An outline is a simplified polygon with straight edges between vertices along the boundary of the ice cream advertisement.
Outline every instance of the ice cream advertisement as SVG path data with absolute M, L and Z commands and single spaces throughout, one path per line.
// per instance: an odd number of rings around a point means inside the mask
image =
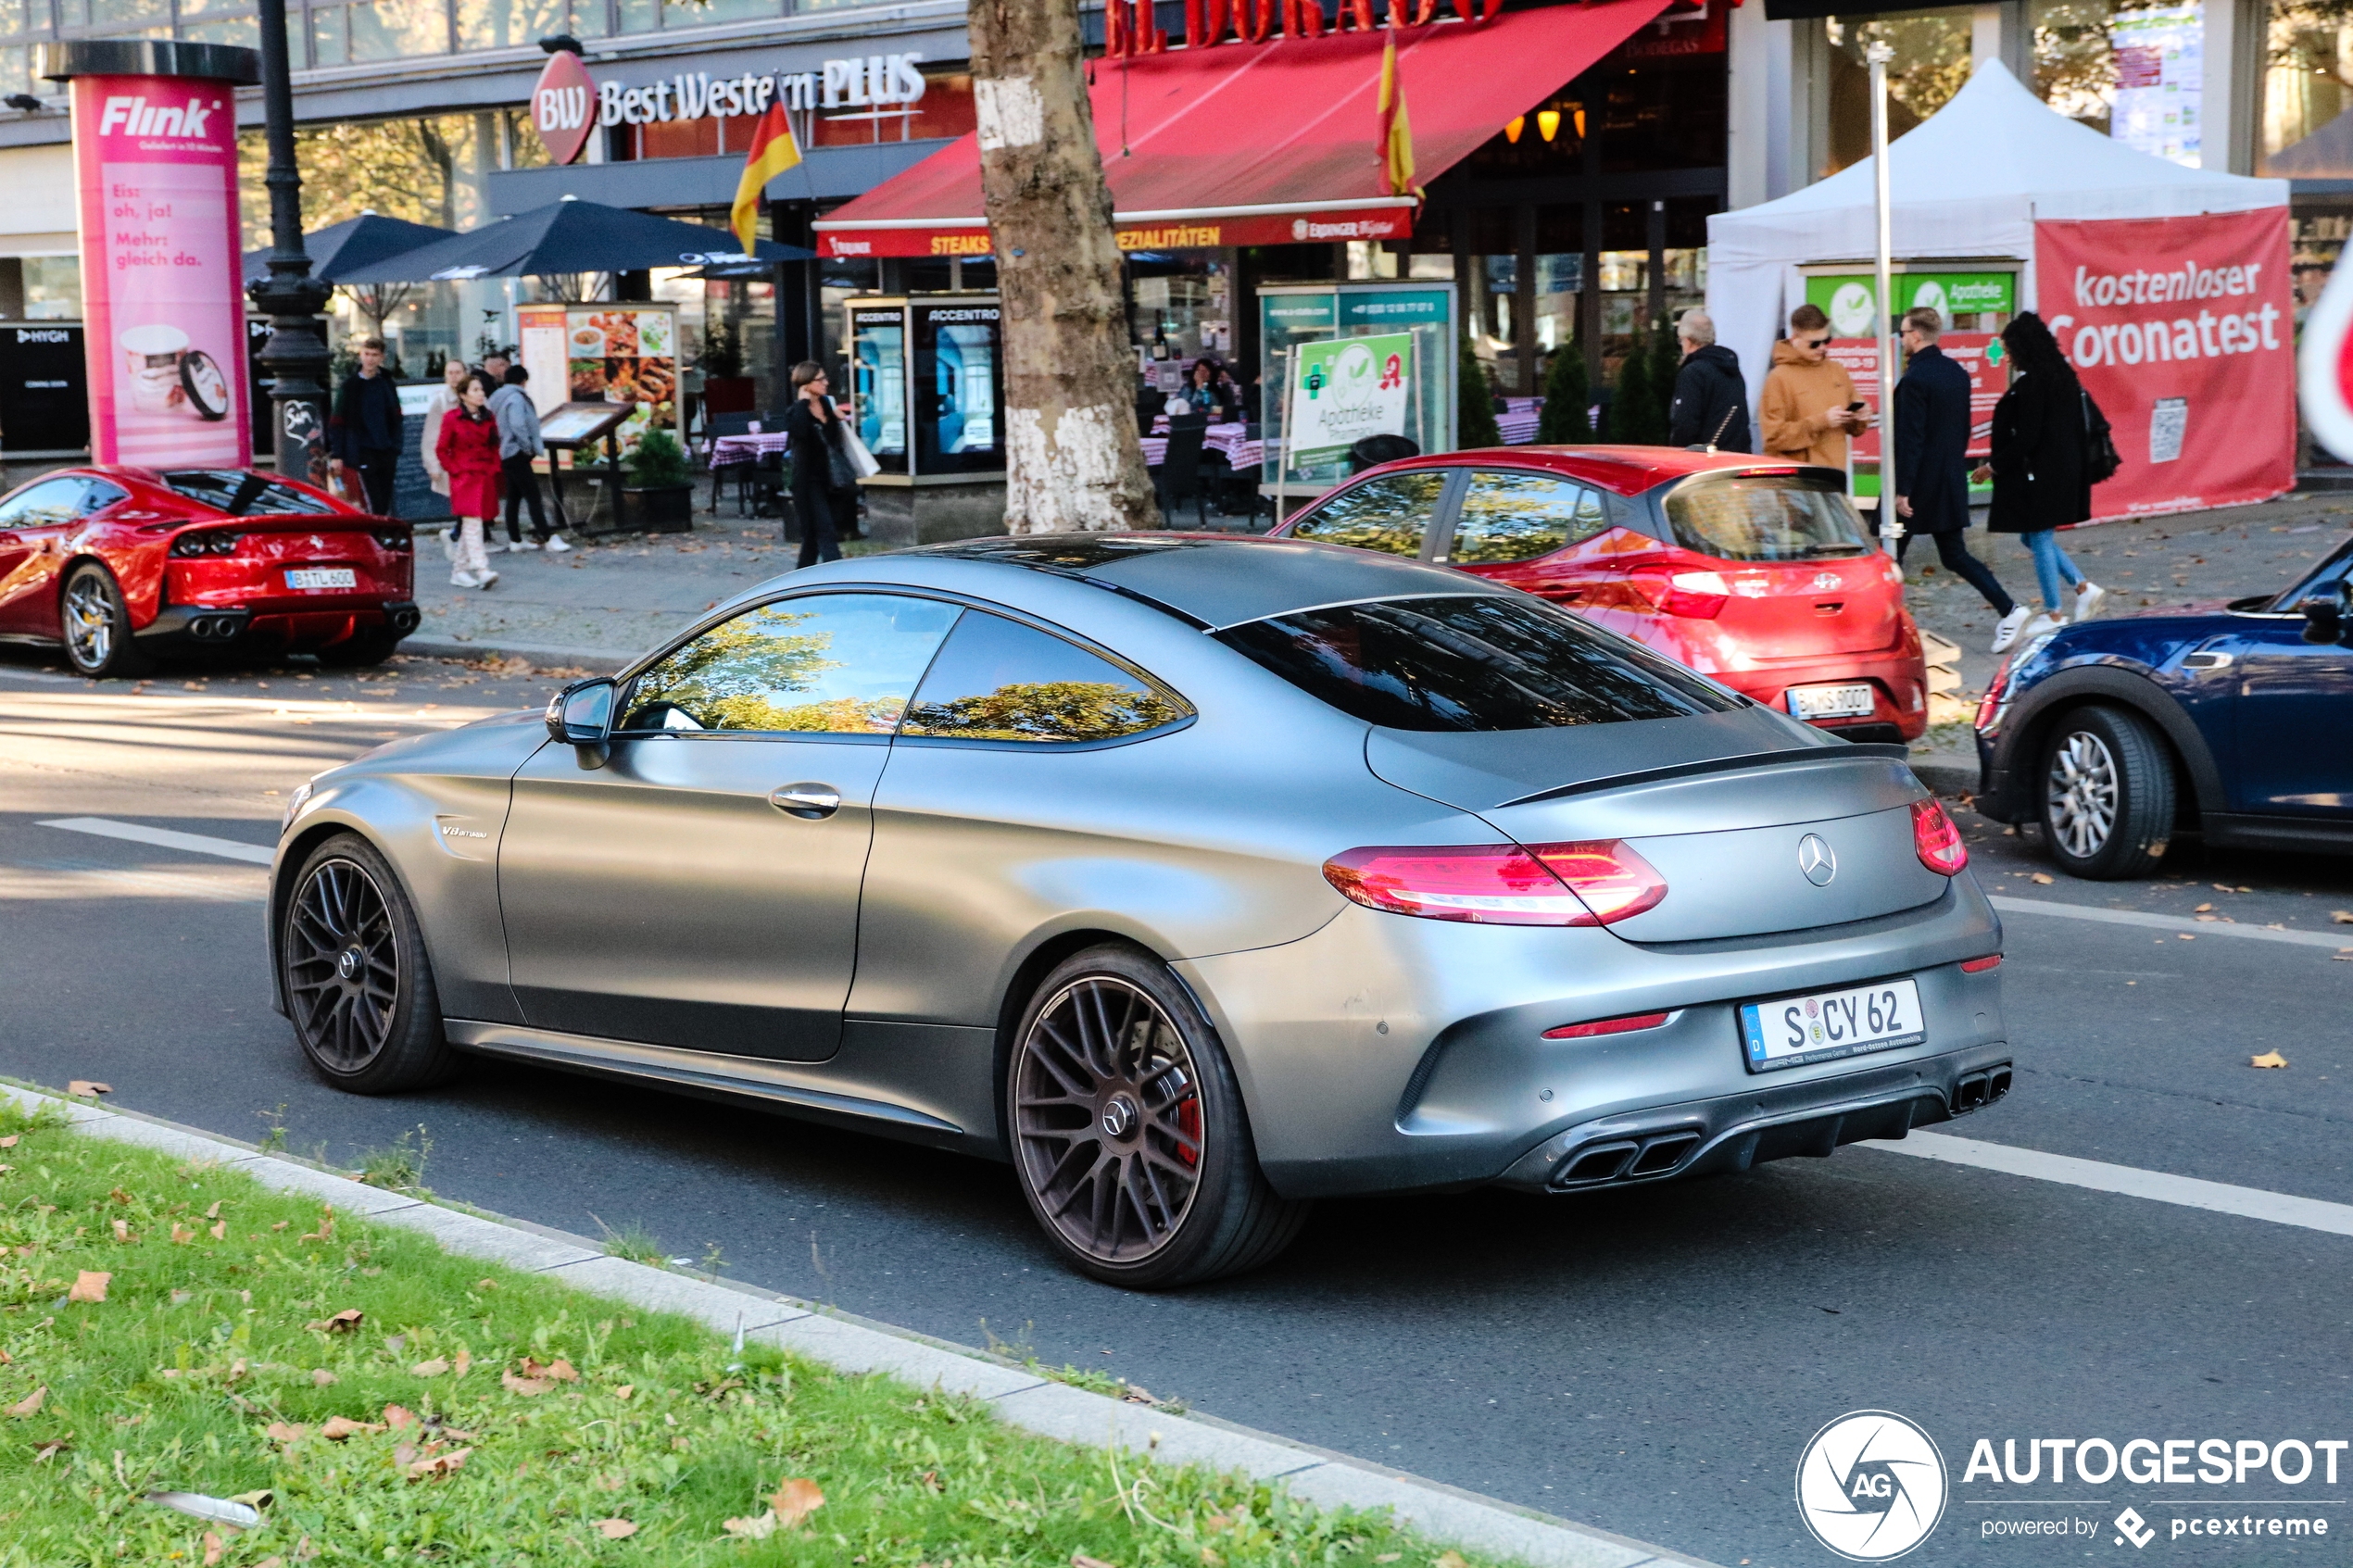
M 71 82 L 94 461 L 147 466 L 244 466 L 251 460 L 250 412 L 244 405 L 245 330 L 240 295 L 234 107 L 231 85 L 208 80 L 148 76 L 85 76 Z

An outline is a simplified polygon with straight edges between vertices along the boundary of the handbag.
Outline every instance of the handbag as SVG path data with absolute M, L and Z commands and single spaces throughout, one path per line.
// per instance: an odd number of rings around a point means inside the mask
M 880 464 L 864 444 L 855 429 L 843 422 L 840 427 L 841 445 L 844 455 L 857 478 L 871 476 L 880 471 Z
M 854 490 L 858 476 L 851 461 L 843 449 L 842 437 L 845 433 L 837 421 L 827 442 L 829 488 L 837 493 Z
M 2114 477 L 2122 466 L 2122 459 L 2112 440 L 2112 428 L 2088 392 L 2079 388 L 2084 420 L 2085 445 L 2084 470 L 2087 482 L 2094 485 Z

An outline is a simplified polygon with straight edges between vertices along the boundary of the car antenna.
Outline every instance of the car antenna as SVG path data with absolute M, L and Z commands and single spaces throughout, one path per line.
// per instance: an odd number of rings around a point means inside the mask
M 1741 412 L 1741 407 L 1735 404 L 1726 414 L 1717 429 L 1706 443 L 1691 446 L 1688 450 L 1700 451 L 1709 455 L 1716 455 L 1718 451 L 1718 445 L 1732 419 Z

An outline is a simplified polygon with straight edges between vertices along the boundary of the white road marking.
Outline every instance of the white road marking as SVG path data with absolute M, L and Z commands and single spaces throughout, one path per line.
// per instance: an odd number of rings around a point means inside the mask
M 1865 1140 L 1864 1147 L 1942 1161 L 2353 1237 L 2353 1206 L 1940 1134 L 1914 1133 L 1903 1140 Z
M 263 865 L 272 862 L 274 851 L 233 840 L 104 819 L 83 817 L 44 821 L 36 825 L 157 846 Z
M 2241 923 L 2206 922 L 2182 917 L 2068 903 L 1988 895 L 1991 905 L 2003 913 L 2035 914 L 2208 935 L 2228 936 L 2339 948 L 2353 946 L 2353 931 L 2341 935 L 2296 930 L 2276 930 Z
M 266 878 L 256 872 L 222 870 L 213 874 L 151 870 L 136 871 L 82 865 L 18 867 L 0 864 L 0 901 L 87 901 L 100 890 L 92 888 L 92 879 L 122 891 L 120 896 L 145 897 L 179 897 L 248 903 L 266 903 L 269 897 Z

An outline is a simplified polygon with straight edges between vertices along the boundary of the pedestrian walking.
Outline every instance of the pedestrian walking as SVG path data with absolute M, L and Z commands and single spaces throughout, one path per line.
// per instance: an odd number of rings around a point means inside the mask
M 1969 521 L 1968 446 L 1971 432 L 1971 391 L 1969 374 L 1939 347 L 1944 320 L 1937 310 L 1922 307 L 1906 313 L 1901 331 L 1908 364 L 1894 392 L 1895 471 L 1892 503 L 1904 529 L 1896 548 L 1899 563 L 1918 533 L 1933 537 L 1941 563 L 1979 591 L 1998 618 L 1993 651 L 2003 651 L 2013 642 L 2029 613 L 2015 602 L 1987 567 L 1967 550 L 1963 536 Z
M 1765 454 L 1800 462 L 1844 469 L 1850 435 L 1869 427 L 1847 370 L 1827 356 L 1831 335 L 1827 315 L 1809 302 L 1791 312 L 1789 336 L 1773 345 L 1771 365 L 1758 403 Z
M 1704 309 L 1692 308 L 1679 317 L 1676 329 L 1682 358 L 1673 388 L 1669 418 L 1669 444 L 1681 446 L 1706 445 L 1721 451 L 1746 453 L 1752 450 L 1751 428 L 1746 407 L 1746 390 L 1736 353 L 1717 342 L 1715 324 Z
M 499 576 L 488 567 L 484 546 L 484 533 L 497 515 L 500 486 L 500 435 L 497 420 L 488 406 L 493 389 L 487 375 L 474 370 L 462 384 L 459 406 L 444 419 L 437 445 L 438 460 L 450 478 L 452 508 L 459 518 L 459 537 L 453 556 L 452 586 L 488 589 Z
M 428 403 L 420 435 L 420 458 L 432 490 L 447 499 L 451 489 L 448 475 L 439 465 L 438 440 L 443 420 L 459 406 L 460 392 L 469 370 L 463 360 L 453 356 L 445 361 L 442 386 L 434 391 Z M 453 558 L 458 533 L 454 525 L 442 533 L 444 558 Z
M 511 365 L 504 371 L 503 383 L 488 400 L 500 433 L 501 474 L 505 497 L 505 521 L 510 549 L 568 553 L 573 548 L 547 522 L 534 462 L 546 452 L 539 416 L 526 387 L 530 372 L 522 365 Z M 532 537 L 526 542 L 520 528 L 520 512 L 526 502 L 532 517 Z
M 371 337 L 360 342 L 358 370 L 342 383 L 333 405 L 328 431 L 331 473 L 339 479 L 356 471 L 368 511 L 390 517 L 403 432 L 403 417 L 395 380 L 384 369 L 385 345 L 381 338 Z
M 1977 470 L 1981 483 L 1990 475 L 1994 489 L 1987 524 L 1993 532 L 2020 533 L 2032 557 L 2045 611 L 2017 633 L 2026 637 L 2098 614 L 2108 593 L 2083 576 L 2057 544 L 2056 529 L 2087 521 L 2091 514 L 2087 401 L 2074 371 L 2046 324 L 2032 310 L 2014 317 L 2000 333 L 2011 363 L 2011 383 L 1993 413 L 1991 462 Z
M 823 366 L 812 360 L 796 364 L 790 377 L 797 399 L 784 420 L 792 468 L 791 491 L 801 536 L 799 566 L 805 567 L 840 558 L 834 492 L 855 487 L 855 478 L 840 441 L 841 421 L 828 396 L 828 379 Z

